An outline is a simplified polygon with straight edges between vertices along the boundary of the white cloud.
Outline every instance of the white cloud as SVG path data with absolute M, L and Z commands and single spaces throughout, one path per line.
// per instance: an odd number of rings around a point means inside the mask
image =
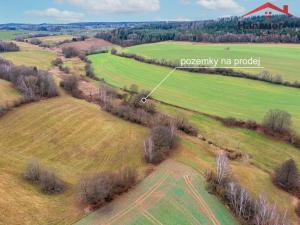
M 197 3 L 202 6 L 208 9 L 213 10 L 221 10 L 232 11 L 232 14 L 237 14 L 241 13 L 245 11 L 245 8 L 237 3 L 235 0 L 198 0 Z
M 99 14 L 102 13 L 126 13 L 141 12 L 145 12 L 158 11 L 160 8 L 160 0 L 56 0 L 57 2 L 64 3 L 68 3 L 85 9 L 91 12 Z
M 81 21 L 84 15 L 84 14 L 71 11 L 64 10 L 60 10 L 55 8 L 47 8 L 49 9 L 41 10 L 35 10 L 27 11 L 26 14 L 30 16 L 41 17 L 51 18 L 61 22 L 76 22 Z

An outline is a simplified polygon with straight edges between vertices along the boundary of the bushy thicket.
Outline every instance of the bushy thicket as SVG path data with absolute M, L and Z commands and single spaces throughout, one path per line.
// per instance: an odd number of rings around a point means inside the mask
M 38 161 L 34 160 L 30 160 L 27 164 L 26 168 L 23 175 L 26 180 L 32 183 L 37 184 L 38 184 L 42 192 L 46 193 L 47 194 L 55 194 L 63 192 L 65 189 L 65 185 L 63 181 L 59 178 L 57 176 L 52 170 L 46 169 L 42 169 Z
M 177 129 L 182 131 L 189 135 L 194 136 L 198 136 L 198 129 L 187 121 L 184 117 L 179 116 L 175 118 L 169 116 L 161 113 L 156 110 L 155 105 L 148 99 L 144 104 L 141 100 L 148 95 L 149 92 L 142 91 L 141 93 L 130 92 L 132 94 L 128 97 L 121 96 L 112 88 L 105 85 L 101 85 L 98 100 L 100 105 L 102 109 L 114 115 L 131 122 L 144 125 L 149 127 L 153 127 L 157 125 L 164 125 L 168 126 L 173 123 Z M 118 104 L 114 104 L 114 98 L 120 98 L 124 101 Z M 133 89 L 138 90 L 138 88 L 136 87 Z
M 270 110 L 265 116 L 263 122 L 263 126 L 267 129 L 273 132 L 284 133 L 288 132 L 290 131 L 291 121 L 291 115 L 287 112 L 283 110 L 279 110 L 275 109 L 274 110 Z
M 217 74 L 225 76 L 229 76 L 249 79 L 262 81 L 274 84 L 278 84 L 286 86 L 300 88 L 300 82 L 296 81 L 292 83 L 288 81 L 283 81 L 282 77 L 279 75 L 274 76 L 267 71 L 263 71 L 259 74 L 256 75 L 252 74 L 248 74 L 240 71 L 236 71 L 232 69 L 220 68 L 210 68 L 204 67 L 206 68 L 199 67 L 191 68 L 182 68 L 180 64 L 176 62 L 166 61 L 168 60 L 150 59 L 135 54 L 122 52 L 120 54 L 116 49 L 112 49 L 111 52 L 113 54 L 121 57 L 130 58 L 141 62 L 172 68 L 178 68 L 178 70 L 181 70 L 196 73 L 213 74 Z
M 216 171 L 206 173 L 207 189 L 212 193 L 216 195 L 221 199 L 244 224 L 255 225 L 290 225 L 291 223 L 287 217 L 287 213 L 282 213 L 275 204 L 273 205 L 268 202 L 266 198 L 262 194 L 258 197 L 254 197 L 243 187 L 236 181 L 231 177 L 233 177 L 230 169 L 228 158 L 225 154 L 220 154 L 217 158 L 217 166 Z
M 231 127 L 238 127 L 245 128 L 253 130 L 256 130 L 259 126 L 259 125 L 256 121 L 252 120 L 249 120 L 245 121 L 231 117 L 226 117 L 228 118 L 222 118 L 220 119 L 222 123 L 226 126 Z
M 58 94 L 56 85 L 51 75 L 50 75 L 45 71 L 39 70 L 35 67 L 17 66 L 14 65 L 8 61 L 0 57 L 0 79 L 3 79 L 12 82 L 16 88 L 16 89 L 20 91 L 26 101 L 34 101 L 38 100 L 43 97 L 49 98 L 56 96 Z
M 144 141 L 143 156 L 146 162 L 156 164 L 162 162 L 174 148 L 175 143 L 176 139 L 176 127 L 172 125 L 168 126 L 159 125 L 154 127 L 151 130 L 150 136 Z
M 74 97 L 79 97 L 80 93 L 79 88 L 78 90 L 79 80 L 76 76 L 72 75 L 70 75 L 65 78 L 65 79 L 60 82 L 60 86 L 68 92 Z
M 32 38 L 31 40 L 30 38 L 28 42 L 33 45 L 41 45 L 42 43 L 42 41 L 41 40 L 36 38 Z
M 66 58 L 69 58 L 76 57 L 80 55 L 80 51 L 74 47 L 64 47 L 62 50 L 62 52 Z
M 20 51 L 20 49 L 16 44 L 12 42 L 8 42 L 0 41 L 0 52 L 11 52 Z
M 280 188 L 288 192 L 293 193 L 300 196 L 300 178 L 298 170 L 295 161 L 292 159 L 285 161 L 282 165 L 275 170 L 273 177 L 273 183 Z
M 82 178 L 77 186 L 78 192 L 79 201 L 83 204 L 87 204 L 94 209 L 96 209 L 102 206 L 106 203 L 112 201 L 115 195 L 119 195 L 126 192 L 136 184 L 137 180 L 137 171 L 132 168 L 127 167 L 115 173 L 107 171 L 99 173 L 95 175 Z
M 64 64 L 63 63 L 63 62 L 61 58 L 57 58 L 55 59 L 50 63 L 54 66 L 57 66 L 58 67 Z

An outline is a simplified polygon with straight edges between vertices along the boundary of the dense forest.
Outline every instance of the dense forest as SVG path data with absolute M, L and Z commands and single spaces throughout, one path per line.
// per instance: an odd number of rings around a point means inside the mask
M 143 24 L 143 26 L 123 27 L 112 30 L 100 32 L 96 36 L 97 38 L 101 38 L 119 45 L 125 46 L 171 40 L 182 41 L 205 42 L 246 42 L 263 43 L 267 42 L 296 43 L 300 43 L 300 18 L 283 16 L 277 16 L 267 19 L 263 16 L 259 16 L 243 19 L 238 17 L 224 18 L 218 20 L 183 22 L 160 22 Z

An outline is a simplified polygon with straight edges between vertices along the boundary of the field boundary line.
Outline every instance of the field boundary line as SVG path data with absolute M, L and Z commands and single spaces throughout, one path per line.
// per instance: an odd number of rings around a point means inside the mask
M 160 187 L 163 182 L 167 179 L 169 175 L 167 174 L 166 174 L 153 185 L 149 190 L 144 193 L 137 199 L 126 209 L 123 210 L 115 215 L 114 216 L 103 223 L 104 225 L 108 225 L 115 221 L 121 217 L 125 215 L 129 212 L 136 207 L 141 204 L 141 202 L 145 200 L 154 192 Z
M 163 225 L 161 222 L 152 215 L 146 210 L 145 210 L 141 212 L 143 213 L 142 214 L 147 218 L 150 220 L 156 225 L 156 224 Z
M 196 189 L 192 183 L 190 179 L 190 176 L 184 176 L 184 179 L 187 185 L 191 191 L 192 193 L 196 198 L 204 210 L 211 219 L 213 223 L 213 224 L 217 225 L 221 225 L 217 218 L 216 218 L 214 214 L 206 203 L 198 193 Z

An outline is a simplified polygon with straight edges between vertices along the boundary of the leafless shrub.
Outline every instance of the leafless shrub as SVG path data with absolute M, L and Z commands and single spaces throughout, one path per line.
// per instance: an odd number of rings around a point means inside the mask
M 175 121 L 177 128 L 185 133 L 192 136 L 197 136 L 198 134 L 198 129 L 194 126 L 188 122 L 188 121 L 185 117 L 181 116 L 176 116 Z
M 20 49 L 15 43 L 11 42 L 6 42 L 0 41 L 0 52 L 10 52 L 19 51 Z
M 291 224 L 288 219 L 287 216 L 287 212 L 283 213 L 279 212 L 276 205 L 270 205 L 264 196 L 261 195 L 256 199 L 255 204 L 255 213 L 254 217 L 253 222 L 254 225 L 289 225 Z
M 175 126 L 157 126 L 153 128 L 152 128 L 150 136 L 144 141 L 144 148 L 143 152 L 144 154 L 144 158 L 147 162 L 157 164 L 155 163 L 159 163 L 164 160 L 166 156 L 170 153 L 175 144 L 176 136 L 176 130 Z
M 234 182 L 230 182 L 227 186 L 226 192 L 226 196 L 228 200 L 228 203 L 230 207 L 233 211 L 235 215 L 242 219 L 246 221 L 251 221 L 252 218 L 254 214 L 255 207 L 253 199 L 247 191 L 247 190 L 242 187 L 236 183 Z
M 282 110 L 278 110 L 274 109 L 276 110 L 270 110 L 266 115 L 263 122 L 263 126 L 269 130 L 274 132 L 285 133 L 283 132 L 288 132 L 290 131 L 291 121 L 291 115 L 287 112 Z
M 23 175 L 25 179 L 31 182 L 39 182 L 40 180 L 40 166 L 38 161 L 34 160 L 31 160 L 27 162 L 27 165 L 25 171 Z
M 77 97 L 78 97 L 79 93 L 78 87 L 79 83 L 79 79 L 75 76 L 73 75 L 69 75 L 66 79 L 61 81 L 60 84 L 60 86 L 68 92 L 72 94 L 72 96 Z
M 50 63 L 54 66 L 59 66 L 63 64 L 63 62 L 61 58 L 57 58 Z
M 38 45 L 42 44 L 42 41 L 41 40 L 36 38 L 33 38 L 29 40 L 29 43 L 34 45 Z
M 64 47 L 62 50 L 63 53 L 66 58 L 69 58 L 76 57 L 80 55 L 80 50 L 79 52 L 76 48 L 72 47 Z
M 128 191 L 128 190 L 136 184 L 138 175 L 136 170 L 130 167 L 125 167 L 115 175 L 114 185 L 113 190 L 114 194 L 121 194 Z
M 41 190 L 45 193 L 50 194 L 54 194 L 63 192 L 65 190 L 65 186 L 63 181 L 57 177 L 57 175 L 52 171 L 47 169 L 42 171 L 40 175 L 40 184 Z
M 297 192 L 299 188 L 299 175 L 298 170 L 296 164 L 294 160 L 290 159 L 290 160 L 285 161 L 281 166 L 276 169 L 274 174 L 273 177 L 273 181 L 275 185 L 281 188 L 286 191 L 291 192 Z
M 219 153 L 216 160 L 217 167 L 216 171 L 217 179 L 218 183 L 221 183 L 230 176 L 231 172 L 229 164 L 229 161 L 227 155 L 224 153 Z

